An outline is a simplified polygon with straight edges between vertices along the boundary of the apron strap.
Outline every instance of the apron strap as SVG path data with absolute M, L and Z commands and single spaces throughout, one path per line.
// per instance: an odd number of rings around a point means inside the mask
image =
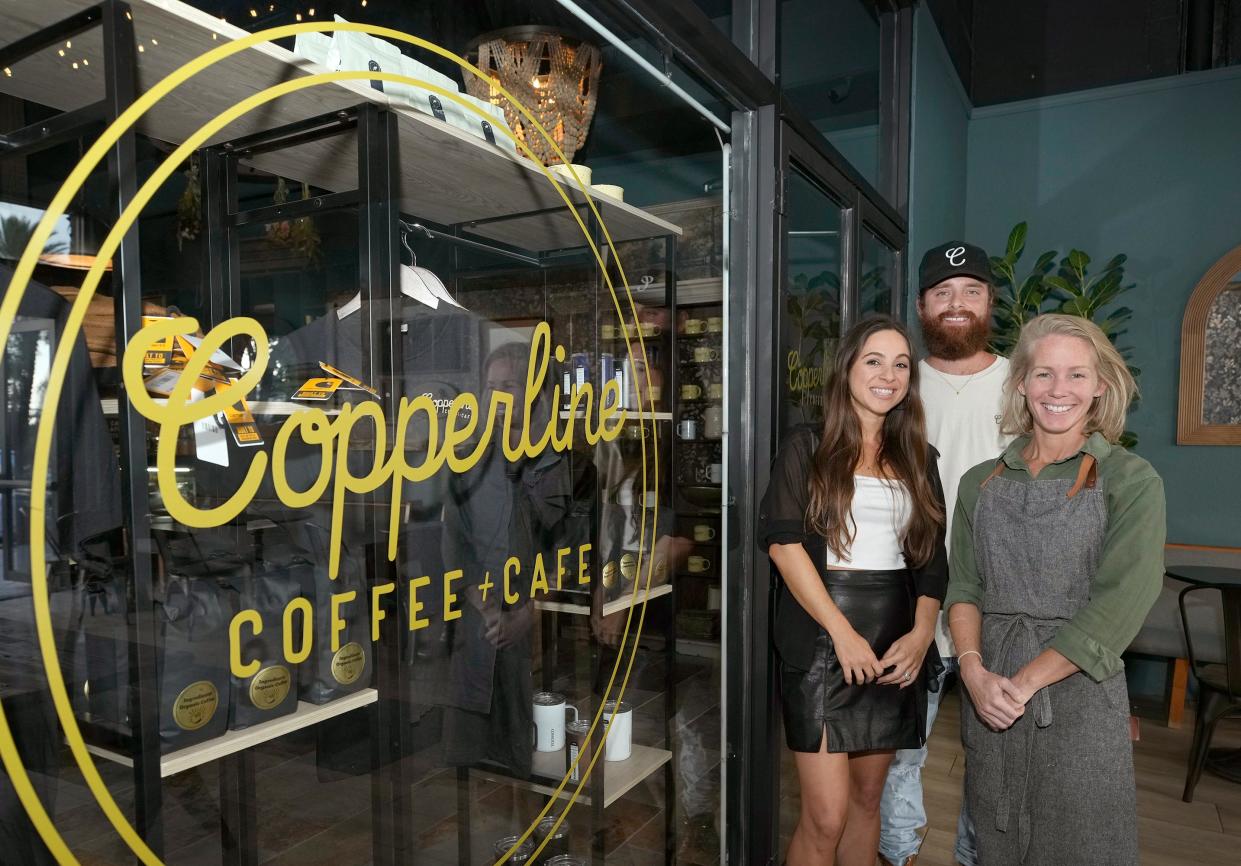
M 979 486 L 980 490 L 984 489 L 991 480 L 1001 474 L 1004 468 L 1004 463 L 1002 457 L 996 464 L 992 471 L 982 482 Z
M 1072 498 L 1084 488 L 1094 490 L 1097 480 L 1097 466 L 1095 458 L 1089 454 L 1085 454 L 1079 467 L 1075 482 L 1067 493 L 1067 498 Z

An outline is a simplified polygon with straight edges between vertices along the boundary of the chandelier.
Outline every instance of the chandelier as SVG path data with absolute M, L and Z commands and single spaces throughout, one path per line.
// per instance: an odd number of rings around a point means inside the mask
M 466 89 L 471 95 L 502 107 L 510 130 L 545 164 L 559 163 L 560 158 L 534 126 L 499 93 L 502 87 L 533 114 L 570 161 L 583 144 L 596 107 L 597 86 L 601 68 L 601 53 L 598 47 L 553 28 L 531 25 L 495 31 L 474 39 L 467 51 L 478 67 L 493 80 L 491 84 L 472 75 L 466 75 Z

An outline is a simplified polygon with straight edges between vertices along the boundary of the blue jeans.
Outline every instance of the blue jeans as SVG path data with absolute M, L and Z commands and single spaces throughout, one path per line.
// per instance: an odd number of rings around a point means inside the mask
M 893 866 L 904 866 L 908 859 L 917 853 L 920 843 L 917 831 L 927 823 L 923 797 L 921 771 L 927 756 L 927 747 L 917 749 L 897 750 L 885 783 L 880 809 L 881 825 L 879 851 Z M 974 840 L 974 829 L 963 798 L 958 820 L 955 848 L 956 860 L 963 866 L 978 866 Z M 957 667 L 956 658 L 945 658 L 945 672 L 940 676 L 940 691 L 928 693 L 927 722 L 928 738 L 937 714 L 945 676 Z

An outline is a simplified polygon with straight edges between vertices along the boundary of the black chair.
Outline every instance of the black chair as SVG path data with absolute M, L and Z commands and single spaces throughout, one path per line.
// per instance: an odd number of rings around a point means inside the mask
M 1198 681 L 1198 698 L 1193 741 L 1190 749 L 1186 782 L 1182 799 L 1185 803 L 1192 802 L 1193 793 L 1207 760 L 1210 743 L 1218 721 L 1231 715 L 1241 714 L 1241 587 L 1228 587 L 1208 585 L 1194 585 L 1181 590 L 1178 600 L 1190 666 Z M 1223 609 L 1224 663 L 1199 662 L 1195 656 L 1193 631 L 1190 626 L 1185 600 L 1191 592 L 1208 591 L 1220 592 Z

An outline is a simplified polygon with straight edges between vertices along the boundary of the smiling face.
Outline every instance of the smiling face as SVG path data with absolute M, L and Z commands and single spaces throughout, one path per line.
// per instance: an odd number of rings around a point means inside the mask
M 1050 333 L 1033 346 L 1030 370 L 1017 389 L 1024 397 L 1036 431 L 1057 436 L 1076 432 L 1084 436 L 1086 422 L 1095 399 L 1104 393 L 1107 384 L 1099 378 L 1095 352 L 1087 341 L 1078 337 Z
M 885 416 L 905 398 L 909 389 L 911 361 L 910 347 L 903 336 L 895 330 L 883 330 L 872 334 L 866 341 L 849 371 L 848 382 L 852 402 L 859 415 Z
M 987 285 L 974 277 L 959 276 L 947 279 L 926 290 L 918 299 L 917 306 L 927 347 L 931 355 L 948 360 L 967 358 L 984 349 L 990 335 L 991 291 Z

